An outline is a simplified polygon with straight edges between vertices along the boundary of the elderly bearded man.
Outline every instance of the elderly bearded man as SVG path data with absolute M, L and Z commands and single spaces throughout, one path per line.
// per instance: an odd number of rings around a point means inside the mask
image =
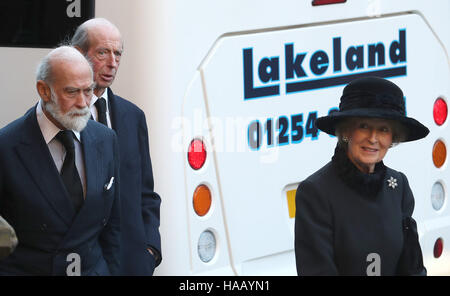
M 0 275 L 117 275 L 120 268 L 120 206 L 118 183 L 118 173 L 119 167 L 116 135 L 113 131 L 91 120 L 88 106 L 93 92 L 93 73 L 89 63 L 75 48 L 64 46 L 53 50 L 41 61 L 37 71 L 36 86 L 41 100 L 23 116 L 0 130 L 0 215 L 4 217 L 16 231 L 19 243 L 15 251 L 7 258 L 0 262 Z

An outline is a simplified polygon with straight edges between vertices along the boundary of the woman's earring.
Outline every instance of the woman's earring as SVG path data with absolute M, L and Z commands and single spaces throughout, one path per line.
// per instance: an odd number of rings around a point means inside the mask
M 346 143 L 348 143 L 348 141 L 349 141 L 347 137 L 343 137 L 343 141 Z

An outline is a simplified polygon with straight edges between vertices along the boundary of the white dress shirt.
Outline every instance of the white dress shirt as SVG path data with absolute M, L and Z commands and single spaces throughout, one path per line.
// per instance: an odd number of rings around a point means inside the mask
M 56 136 L 61 130 L 57 127 L 49 120 L 45 114 L 42 109 L 42 101 L 40 100 L 36 108 L 37 121 L 45 141 L 48 147 L 59 173 L 60 173 L 63 165 L 66 153 L 66 149 L 60 141 L 55 138 Z M 76 140 L 74 140 L 75 152 L 75 163 L 82 185 L 84 198 L 86 195 L 86 177 L 84 163 L 84 156 L 82 150 L 80 132 L 73 131 L 75 135 Z
M 94 105 L 98 99 L 100 97 L 98 97 L 94 94 L 93 93 L 92 98 L 90 104 L 90 109 L 92 116 L 95 121 L 98 121 L 98 112 L 96 106 Z M 105 89 L 104 93 L 100 96 L 103 97 L 106 101 L 106 112 L 107 124 L 109 128 L 112 128 L 109 110 L 108 95 L 107 89 Z

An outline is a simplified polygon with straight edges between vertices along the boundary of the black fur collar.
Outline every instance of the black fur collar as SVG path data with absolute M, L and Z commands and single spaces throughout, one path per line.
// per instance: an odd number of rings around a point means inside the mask
M 339 146 L 339 143 L 336 147 L 334 156 L 332 158 L 332 162 L 339 176 L 347 185 L 358 193 L 366 197 L 375 198 L 382 186 L 386 172 L 386 167 L 382 161 L 376 164 L 373 173 L 367 174 L 360 171 L 349 159 L 345 149 Z

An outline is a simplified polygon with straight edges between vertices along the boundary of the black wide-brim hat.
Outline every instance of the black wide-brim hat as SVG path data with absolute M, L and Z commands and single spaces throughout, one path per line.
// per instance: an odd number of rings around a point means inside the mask
M 376 118 L 393 120 L 403 125 L 407 133 L 403 142 L 414 141 L 425 137 L 429 134 L 429 129 L 418 121 L 410 117 L 406 117 L 405 108 L 405 102 L 402 90 L 394 83 L 385 79 L 374 77 L 365 77 L 350 82 L 344 89 L 340 100 L 339 111 L 334 112 L 326 116 L 318 118 L 315 123 L 319 129 L 329 134 L 334 135 L 336 126 L 341 120 L 352 117 L 371 118 Z

